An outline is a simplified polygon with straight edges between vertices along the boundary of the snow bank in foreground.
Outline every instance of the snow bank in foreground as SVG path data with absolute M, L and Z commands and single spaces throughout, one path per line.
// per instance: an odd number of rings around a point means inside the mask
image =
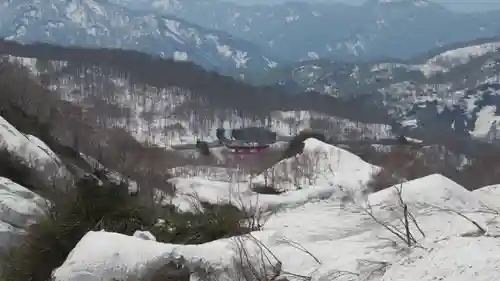
M 390 225 L 395 229 L 404 230 L 398 210 L 396 187 L 369 195 L 371 208 L 356 204 L 345 204 L 334 196 L 314 197 L 310 194 L 308 200 L 300 204 L 277 210 L 266 222 L 263 230 L 251 233 L 269 248 L 282 262 L 284 271 L 311 277 L 312 281 L 335 280 L 395 281 L 436 280 L 466 280 L 458 277 L 461 271 L 470 280 L 495 280 L 499 278 L 500 256 L 492 254 L 500 245 L 497 240 L 481 236 L 457 237 L 477 231 L 477 226 L 448 210 L 461 211 L 479 224 L 484 225 L 497 215 L 475 212 L 480 202 L 474 194 L 441 175 L 432 175 L 402 185 L 402 195 L 424 235 L 411 223 L 410 230 L 420 246 L 407 250 L 405 242 L 387 230 L 383 225 Z M 221 272 L 217 280 L 237 280 L 231 274 L 234 267 L 233 259 L 237 253 L 235 246 L 235 238 L 218 240 L 200 245 L 170 245 L 107 232 L 90 232 L 80 242 L 62 266 L 55 271 L 56 281 L 94 281 L 102 278 L 123 280 L 130 275 L 134 277 L 140 276 L 145 266 L 160 263 L 169 257 L 181 255 L 192 265 L 202 260 Z M 258 247 L 247 241 L 244 245 L 250 249 L 253 264 L 259 262 Z M 281 195 L 274 195 L 273 200 L 291 200 L 291 195 L 306 190 L 301 190 Z M 349 279 L 336 278 L 338 272 L 353 272 L 345 277 L 356 277 Z M 297 248 L 306 248 L 315 258 Z M 297 277 L 288 276 L 289 280 L 303 280 Z M 475 254 L 481 252 L 479 259 Z
M 499 280 L 500 276 L 500 243 L 498 239 L 483 237 L 470 238 L 462 237 L 449 237 L 434 244 L 432 249 L 417 249 L 407 257 L 390 267 L 384 275 L 381 281 L 411 281 L 415 280 L 424 281 L 432 281 L 436 280 L 445 281 L 486 281 Z
M 278 163 L 254 179 L 254 183 L 259 184 L 271 184 L 280 190 L 292 190 L 318 186 L 352 187 L 357 186 L 360 190 L 370 179 L 372 174 L 380 169 L 380 168 L 364 161 L 359 157 L 345 150 L 322 142 L 313 138 L 304 141 L 305 146 L 302 154 L 284 160 Z
M 262 212 L 272 211 L 277 209 L 297 206 L 311 201 L 328 199 L 334 196 L 341 198 L 348 195 L 334 186 L 326 186 L 297 190 L 293 190 L 279 195 L 267 194 L 259 194 L 251 190 L 249 183 L 245 182 L 241 183 L 220 181 L 212 181 L 198 177 L 191 178 L 175 178 L 170 180 L 176 187 L 176 192 L 175 197 L 165 197 L 164 203 L 172 204 L 182 211 L 193 211 L 199 209 L 203 209 L 198 202 L 203 202 L 213 204 L 230 204 L 238 208 L 244 208 L 247 210 L 254 208 L 258 208 Z
M 397 185 L 369 195 L 369 203 L 372 205 L 397 205 L 399 200 L 398 190 L 401 190 L 400 194 L 405 203 L 412 205 L 419 205 L 423 207 L 435 205 L 448 208 L 459 208 L 457 209 L 468 208 L 472 209 L 480 207 L 480 200 L 472 193 L 453 181 L 439 174 L 434 174 L 419 179 L 407 182 L 402 185 Z
M 473 192 L 477 197 L 481 198 L 482 202 L 486 205 L 491 208 L 499 209 L 500 211 L 500 184 L 496 185 L 486 186 L 473 191 Z

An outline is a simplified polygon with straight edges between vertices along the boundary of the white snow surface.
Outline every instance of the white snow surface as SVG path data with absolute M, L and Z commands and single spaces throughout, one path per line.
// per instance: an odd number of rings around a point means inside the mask
M 334 186 L 341 187 L 346 186 L 350 187 L 354 186 L 363 187 L 371 177 L 372 174 L 377 172 L 380 168 L 365 162 L 359 157 L 343 149 L 330 145 L 324 143 L 314 138 L 311 138 L 304 141 L 304 152 L 294 157 L 283 160 L 254 179 L 254 183 L 262 184 L 271 183 L 279 190 L 290 190 L 306 188 L 314 186 Z
M 472 136 L 479 138 L 487 136 L 492 126 L 497 124 L 500 120 L 500 116 L 496 116 L 496 106 L 490 105 L 491 106 L 486 106 L 481 109 L 477 114 L 477 118 L 475 123 L 474 130 L 470 132 Z
M 329 180 L 319 180 L 298 190 L 292 188 L 280 195 L 266 195 L 254 193 L 246 182 L 206 180 L 201 177 L 182 177 L 174 179 L 180 196 L 172 199 L 184 202 L 182 196 L 192 195 L 196 191 L 199 200 L 214 203 L 229 203 L 233 200 L 245 203 L 256 203 L 264 211 L 268 211 L 263 229 L 241 237 L 222 239 L 199 245 L 174 245 L 108 232 L 89 232 L 78 244 L 61 267 L 54 271 L 55 281 L 137 280 L 150 269 L 180 256 L 186 259 L 188 268 L 192 268 L 209 265 L 217 275 L 216 280 L 225 281 L 236 281 L 234 262 L 238 260 L 237 241 L 248 250 L 253 265 L 261 262 L 262 242 L 282 263 L 282 270 L 296 275 L 287 275 L 290 281 L 301 280 L 297 275 L 309 276 L 311 281 L 339 280 L 344 281 L 395 281 L 438 280 L 454 281 L 477 280 L 483 281 L 497 280 L 500 276 L 500 256 L 494 254 L 500 250 L 500 243 L 489 231 L 489 227 L 498 215 L 485 211 L 484 193 L 495 189 L 489 186 L 481 191 L 471 192 L 442 175 L 436 174 L 408 182 L 368 195 L 357 196 L 352 190 L 360 190 L 359 181 L 365 179 L 376 167 L 364 162 L 348 152 L 309 138 L 306 142 L 305 154 L 316 149 L 332 154 L 335 158 L 325 158 L 315 171 L 319 174 L 328 171 L 334 174 Z M 410 230 L 418 245 L 408 248 L 403 240 L 387 230 L 384 225 L 404 232 L 403 209 L 400 199 L 407 205 L 418 226 L 410 222 Z M 478 233 L 478 227 L 455 212 L 463 214 L 486 229 L 488 233 Z M 326 163 L 333 165 L 334 169 L 325 168 Z M 200 280 L 193 273 L 192 280 Z M 298 249 L 304 247 L 310 254 Z M 269 263 L 277 262 L 271 257 Z
M 495 209 L 500 209 L 500 184 L 495 185 L 487 186 L 481 188 L 474 191 L 475 195 L 481 198 L 482 202 L 488 206 Z
M 359 203 L 347 203 L 334 196 L 327 198 L 318 197 L 303 204 L 288 206 L 277 211 L 267 220 L 263 230 L 252 232 L 253 237 L 267 246 L 282 263 L 283 271 L 311 277 L 311 281 L 336 280 L 400 281 L 435 280 L 459 281 L 464 280 L 497 280 L 500 276 L 500 257 L 494 254 L 500 247 L 499 240 L 485 236 L 473 237 L 463 235 L 477 231 L 476 226 L 446 209 L 459 210 L 478 223 L 483 225 L 495 216 L 479 212 L 467 213 L 479 209 L 481 204 L 479 197 L 441 175 L 431 175 L 370 195 L 371 210 Z M 223 239 L 199 245 L 180 245 L 166 244 L 124 235 L 102 231 L 88 233 L 78 244 L 61 267 L 54 271 L 55 281 L 71 280 L 75 281 L 118 280 L 132 280 L 126 278 L 140 278 L 150 266 L 157 265 L 174 257 L 183 256 L 191 267 L 200 264 L 200 260 L 215 268 L 219 275 L 217 280 L 237 280 L 233 274 L 233 259 L 237 253 L 235 246 L 236 238 Z M 369 210 L 376 218 L 399 229 L 403 229 L 399 221 L 401 214 L 393 203 L 398 201 L 397 188 L 403 189 L 402 196 L 425 235 L 421 235 L 415 226 L 411 225 L 412 232 L 420 246 L 407 249 L 403 242 L 367 214 Z M 259 247 L 249 239 L 243 242 L 257 262 Z M 349 276 L 334 278 L 340 271 L 354 273 Z M 306 248 L 315 258 L 300 251 L 298 247 Z M 288 280 L 302 280 L 290 275 Z M 278 199 L 283 195 L 272 195 Z
M 347 151 L 312 138 L 304 141 L 305 146 L 302 154 L 281 161 L 261 174 L 253 177 L 235 169 L 209 167 L 183 167 L 172 169 L 171 173 L 176 177 L 169 181 L 176 186 L 176 197 L 165 197 L 163 202 L 174 205 L 183 211 L 191 211 L 201 208 L 199 201 L 214 204 L 231 204 L 239 208 L 251 208 L 257 205 L 262 212 L 271 211 L 289 205 L 298 205 L 306 203 L 315 198 L 328 198 L 336 194 L 342 197 L 346 193 L 359 195 L 363 193 L 367 182 L 373 173 L 377 172 L 380 168 L 365 162 L 357 156 Z M 252 191 L 252 186 L 272 184 L 278 191 L 287 191 L 278 197 L 274 195 L 259 194 Z
M 433 57 L 427 60 L 425 64 L 412 66 L 412 67 L 420 70 L 428 77 L 433 75 L 439 72 L 446 72 L 453 67 L 461 64 L 465 64 L 474 58 L 484 55 L 488 53 L 495 52 L 500 46 L 500 42 L 490 42 L 488 43 L 468 46 L 456 49 L 448 50 Z

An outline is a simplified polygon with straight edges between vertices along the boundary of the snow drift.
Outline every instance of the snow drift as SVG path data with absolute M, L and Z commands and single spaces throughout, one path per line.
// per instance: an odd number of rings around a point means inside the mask
M 323 186 L 350 187 L 355 186 L 362 188 L 370 179 L 372 174 L 381 168 L 367 163 L 357 156 L 345 150 L 322 142 L 313 138 L 304 141 L 305 146 L 302 154 L 283 160 L 264 172 L 252 181 L 257 184 L 270 184 L 279 190 L 293 190 L 317 186 Z
M 63 265 L 54 272 L 55 281 L 91 281 L 105 279 L 127 280 L 140 277 L 151 266 L 156 265 L 182 255 L 191 267 L 207 264 L 218 272 L 217 280 L 236 280 L 234 274 L 235 260 L 238 255 L 237 244 L 244 245 L 252 255 L 251 264 L 261 264 L 259 251 L 266 251 L 260 243 L 265 244 L 282 263 L 282 273 L 292 280 L 303 280 L 297 275 L 310 276 L 312 281 L 335 280 L 398 281 L 431 280 L 494 280 L 499 278 L 500 256 L 492 254 L 500 247 L 497 241 L 479 233 L 477 237 L 467 235 L 478 231 L 474 224 L 454 212 L 461 212 L 480 225 L 484 225 L 497 215 L 479 211 L 482 206 L 480 197 L 441 175 L 432 175 L 372 194 L 367 199 L 370 204 L 346 203 L 335 196 L 325 197 L 309 197 L 307 202 L 276 211 L 265 224 L 263 230 L 251 233 L 254 238 L 244 237 L 223 239 L 199 245 L 172 245 L 114 233 L 100 232 L 89 232 L 74 249 Z M 387 230 L 386 225 L 403 230 L 398 212 L 399 197 L 407 204 L 421 231 L 411 224 L 410 229 L 419 246 L 409 250 L 403 241 Z M 275 201 L 283 200 L 285 204 L 299 190 L 273 196 Z M 350 166 L 355 173 L 367 168 L 366 164 L 361 163 L 361 168 Z M 480 258 L 475 254 L 481 252 Z
M 364 192 L 366 183 L 371 177 L 372 173 L 378 171 L 379 167 L 367 163 L 357 156 L 347 151 L 312 138 L 305 141 L 305 148 L 302 154 L 281 161 L 263 173 L 253 178 L 234 169 L 212 168 L 203 167 L 199 170 L 189 173 L 185 170 L 189 167 L 177 168 L 173 174 L 179 176 L 169 181 L 176 186 L 176 196 L 166 198 L 163 202 L 177 206 L 182 211 L 192 210 L 194 205 L 199 208 L 199 201 L 214 204 L 231 204 L 239 208 L 254 208 L 258 205 L 259 209 L 264 212 L 290 206 L 297 206 L 318 198 L 355 196 Z M 276 190 L 288 191 L 281 195 L 259 194 L 251 189 L 257 184 L 271 184 Z

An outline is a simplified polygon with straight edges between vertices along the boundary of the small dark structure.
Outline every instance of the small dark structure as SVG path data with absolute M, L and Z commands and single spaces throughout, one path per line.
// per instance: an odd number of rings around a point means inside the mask
M 292 157 L 303 152 L 304 146 L 304 141 L 309 138 L 314 138 L 323 142 L 327 142 L 327 140 L 324 134 L 323 133 L 314 131 L 309 129 L 306 129 L 302 131 L 297 135 L 290 140 L 286 149 L 283 155 L 283 158 L 287 158 Z
M 217 129 L 216 135 L 219 140 L 230 152 L 240 154 L 250 154 L 263 152 L 266 149 L 273 143 L 276 142 L 277 134 L 265 128 L 257 127 L 250 127 L 246 128 L 235 129 L 231 130 L 231 134 L 232 140 L 227 138 L 225 129 L 221 128 Z
M 223 141 L 227 140 L 226 136 L 225 135 L 225 129 L 223 128 L 218 128 L 216 131 L 216 136 L 219 141 L 223 142 Z
M 410 143 L 409 142 L 407 138 L 403 135 L 399 135 L 397 138 L 398 143 L 402 145 L 406 145 Z
M 207 142 L 203 141 L 197 140 L 196 144 L 196 148 L 200 153 L 201 155 L 205 156 L 209 156 L 211 154 L 209 146 Z

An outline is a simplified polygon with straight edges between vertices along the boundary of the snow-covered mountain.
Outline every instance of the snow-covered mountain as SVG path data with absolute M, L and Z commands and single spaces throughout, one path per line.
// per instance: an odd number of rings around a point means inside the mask
M 292 2 L 274 5 L 241 5 L 220 0 L 142 0 L 138 1 L 122 0 L 110 0 L 137 10 L 153 10 L 175 15 L 203 26 L 225 31 L 231 34 L 248 40 L 259 45 L 262 49 L 280 58 L 290 61 L 319 58 L 332 58 L 344 60 L 356 60 L 380 58 L 407 58 L 434 48 L 456 42 L 473 40 L 479 38 L 497 36 L 500 25 L 500 12 L 474 13 L 462 14 L 451 11 L 431 1 L 421 0 L 402 0 L 396 1 L 370 0 L 359 6 L 348 5 L 341 3 L 322 3 Z
M 180 61 L 188 60 L 209 69 L 213 69 L 234 75 L 243 74 L 249 69 L 264 71 L 276 66 L 275 61 L 263 55 L 259 48 L 247 41 L 236 38 L 226 33 L 205 28 L 188 22 L 177 17 L 158 14 L 153 11 L 140 12 L 130 10 L 124 7 L 112 4 L 106 0 L 49 0 L 45 1 L 29 0 L 7 0 L 0 4 L 0 37 L 25 43 L 38 42 L 77 46 L 117 48 L 137 50 L 163 57 L 173 58 Z
M 400 120 L 403 126 L 416 128 L 445 129 L 482 139 L 496 138 L 497 115 L 495 110 L 499 104 L 497 98 L 500 81 L 500 39 L 491 39 L 440 49 L 426 55 L 422 55 L 411 60 L 393 60 L 370 62 L 350 63 L 331 60 L 313 60 L 296 64 L 288 68 L 277 69 L 272 75 L 267 75 L 268 80 L 262 82 L 283 84 L 303 90 L 314 91 L 347 99 L 355 99 L 362 103 L 373 104 L 386 108 L 392 116 Z

